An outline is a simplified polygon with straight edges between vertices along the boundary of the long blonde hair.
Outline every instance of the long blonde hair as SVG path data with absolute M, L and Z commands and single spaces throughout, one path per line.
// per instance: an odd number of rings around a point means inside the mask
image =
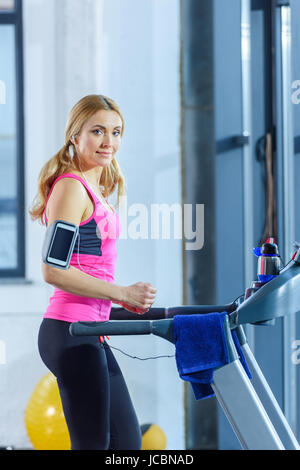
M 65 131 L 65 144 L 43 167 L 40 172 L 38 180 L 38 192 L 34 199 L 31 207 L 29 213 L 32 220 L 39 219 L 44 226 L 43 214 L 47 198 L 54 181 L 58 177 L 71 169 L 75 169 L 81 171 L 80 164 L 76 150 L 71 137 L 80 133 L 83 125 L 90 118 L 99 110 L 112 110 L 118 113 L 122 122 L 121 137 L 124 132 L 124 120 L 121 111 L 115 102 L 111 99 L 102 95 L 88 95 L 79 100 L 73 107 L 69 114 Z M 114 192 L 117 185 L 118 191 L 116 206 L 119 206 L 120 196 L 125 195 L 125 181 L 120 166 L 114 156 L 110 165 L 103 168 L 100 180 L 100 184 L 103 188 L 103 196 L 107 197 Z M 70 145 L 73 151 L 70 154 Z

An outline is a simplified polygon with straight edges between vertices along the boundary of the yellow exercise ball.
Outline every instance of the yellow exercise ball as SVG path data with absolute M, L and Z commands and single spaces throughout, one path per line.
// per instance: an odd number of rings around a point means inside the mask
M 158 425 L 154 424 L 145 424 L 141 426 L 142 438 L 142 450 L 166 450 L 167 440 L 166 436 L 164 432 Z
M 52 373 L 48 373 L 37 384 L 30 398 L 25 411 L 25 424 L 28 436 L 35 450 L 70 450 L 71 445 L 67 427 L 65 420 L 56 379 Z

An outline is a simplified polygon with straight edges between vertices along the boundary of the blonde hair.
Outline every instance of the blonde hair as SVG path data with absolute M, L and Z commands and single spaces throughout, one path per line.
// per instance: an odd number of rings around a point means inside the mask
M 124 120 L 121 111 L 115 102 L 111 99 L 102 95 L 88 95 L 79 100 L 73 107 L 69 114 L 65 131 L 65 144 L 43 167 L 40 172 L 38 180 L 38 192 L 29 211 L 30 216 L 32 220 L 39 219 L 44 226 L 43 214 L 47 198 L 53 183 L 55 179 L 72 168 L 81 171 L 79 159 L 74 145 L 71 140 L 72 136 L 79 134 L 85 122 L 93 116 L 98 110 L 112 110 L 118 113 L 122 122 L 121 137 L 124 132 Z M 110 165 L 103 168 L 100 180 L 100 186 L 104 187 L 103 192 L 104 197 L 111 195 L 118 185 L 118 193 L 116 206 L 118 206 L 120 201 L 120 196 L 125 195 L 125 181 L 120 166 L 114 156 Z M 73 155 L 70 154 L 69 146 L 73 147 Z

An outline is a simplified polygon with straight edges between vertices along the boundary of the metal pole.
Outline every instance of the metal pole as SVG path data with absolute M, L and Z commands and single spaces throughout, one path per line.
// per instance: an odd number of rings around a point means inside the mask
M 285 264 L 291 257 L 293 246 L 292 244 L 295 239 L 294 216 L 294 149 L 291 93 L 292 71 L 291 46 L 291 9 L 288 1 L 277 0 L 276 6 L 280 8 L 279 18 L 275 16 L 275 21 L 280 24 L 278 32 L 276 36 L 276 41 L 279 47 L 277 55 L 278 63 L 277 72 L 279 76 L 277 82 L 277 89 L 279 93 L 277 100 L 281 113 L 278 113 L 277 120 L 277 140 L 281 147 L 277 146 L 277 158 L 279 165 L 278 172 L 279 186 L 281 189 L 279 193 L 279 202 L 281 206 L 280 230 L 281 236 L 281 250 Z M 283 407 L 284 413 L 294 433 L 296 430 L 296 371 L 291 359 L 291 344 L 295 336 L 296 325 L 295 324 L 295 315 L 283 318 L 283 393 Z
M 215 118 L 214 95 L 214 1 L 181 0 L 181 111 L 182 115 L 181 128 L 182 176 L 182 204 L 205 204 L 205 242 L 202 250 L 186 250 L 183 244 L 183 282 L 184 304 L 195 305 L 203 303 L 211 304 L 215 303 L 216 289 L 216 258 L 215 201 Z M 185 390 L 186 416 L 186 449 L 215 449 L 218 445 L 218 431 L 217 424 L 218 416 L 217 401 L 213 397 L 203 401 L 195 401 L 191 388 L 187 386 Z M 202 273 L 205 265 L 205 275 Z
M 251 121 L 252 123 L 251 88 L 251 0 L 241 0 L 241 61 L 242 83 L 242 104 L 243 102 L 242 117 L 243 121 L 242 123 L 243 135 L 249 137 L 248 144 L 244 145 L 242 150 L 243 156 L 243 191 L 244 209 L 243 213 L 244 219 L 244 276 L 245 288 L 249 287 L 254 279 L 253 258 L 252 249 L 254 245 L 253 234 L 254 233 L 253 224 L 253 159 L 252 130 Z M 246 327 L 247 338 L 252 351 L 254 351 L 254 327 L 248 324 Z

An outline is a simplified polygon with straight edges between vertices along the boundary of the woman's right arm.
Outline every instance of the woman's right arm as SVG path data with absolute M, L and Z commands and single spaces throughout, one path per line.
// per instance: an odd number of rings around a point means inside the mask
M 135 308 L 143 310 L 149 309 L 154 301 L 156 289 L 151 284 L 140 282 L 131 286 L 121 286 L 98 279 L 72 266 L 65 270 L 53 267 L 42 262 L 42 272 L 44 280 L 48 283 L 66 292 L 80 296 L 110 300 L 116 303 L 124 303 Z M 48 214 L 48 226 L 52 224 L 55 220 L 64 220 L 79 226 L 86 207 L 87 199 L 87 194 L 80 182 L 74 179 L 65 178 L 56 183 L 47 204 Z

